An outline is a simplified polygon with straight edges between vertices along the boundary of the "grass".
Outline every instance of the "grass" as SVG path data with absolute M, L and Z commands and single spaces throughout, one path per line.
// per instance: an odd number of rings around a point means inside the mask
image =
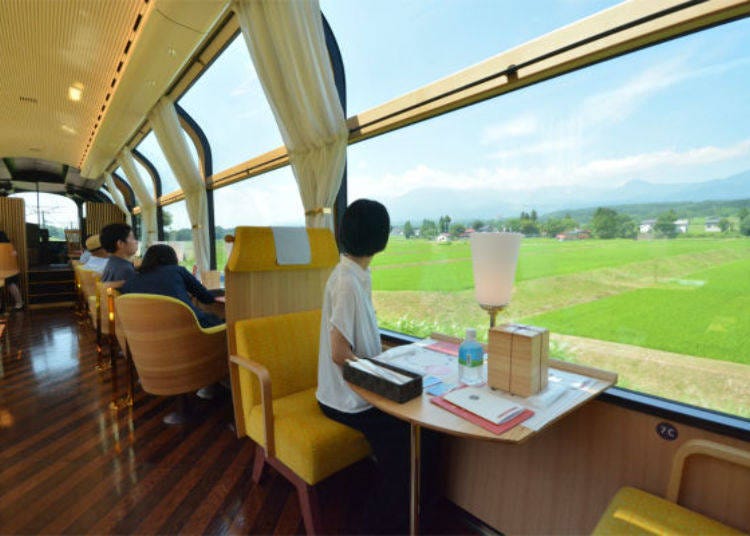
M 638 289 L 595 301 L 575 305 L 544 314 L 525 318 L 521 321 L 547 327 L 554 332 L 593 338 L 679 353 L 741 363 L 750 364 L 750 286 L 750 260 L 741 260 L 722 266 L 689 274 L 687 278 L 664 282 L 654 287 Z
M 516 277 L 517 283 L 533 279 L 579 273 L 604 268 L 613 268 L 639 262 L 652 261 L 654 269 L 658 271 L 660 264 L 670 257 L 716 250 L 741 250 L 747 247 L 747 241 L 742 239 L 706 239 L 636 241 L 632 240 L 590 240 L 559 242 L 548 239 L 523 239 Z M 406 240 L 402 238 L 392 238 L 385 252 L 376 256 L 373 262 L 373 290 L 406 290 L 454 292 L 473 289 L 473 278 L 469 244 L 465 241 L 455 242 L 447 246 L 420 240 Z

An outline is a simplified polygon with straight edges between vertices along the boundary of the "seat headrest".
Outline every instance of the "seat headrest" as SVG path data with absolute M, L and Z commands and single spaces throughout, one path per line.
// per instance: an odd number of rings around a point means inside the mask
M 311 259 L 309 264 L 296 264 L 280 265 L 277 260 L 277 255 L 272 227 L 238 227 L 235 232 L 235 237 L 231 255 L 227 265 L 227 270 L 233 272 L 281 271 L 329 268 L 334 266 L 338 263 L 339 257 L 338 249 L 333 234 L 329 229 L 313 228 L 306 228 L 309 240 Z

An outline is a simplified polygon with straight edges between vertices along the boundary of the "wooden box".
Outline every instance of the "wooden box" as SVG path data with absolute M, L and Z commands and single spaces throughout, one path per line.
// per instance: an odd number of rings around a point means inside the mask
M 487 382 L 490 387 L 503 390 L 519 396 L 527 397 L 535 394 L 546 388 L 548 372 L 549 332 L 546 328 L 516 324 L 505 324 L 491 329 L 488 338 L 488 377 Z
M 397 384 L 375 375 L 367 373 L 351 366 L 346 362 L 343 368 L 343 378 L 347 381 L 399 403 L 404 403 L 422 394 L 422 376 L 388 364 L 372 360 L 377 365 L 397 372 L 413 379 L 403 384 Z
M 513 331 L 507 323 L 503 325 L 494 327 L 489 330 L 487 349 L 488 358 L 487 367 L 487 383 L 490 387 L 510 393 L 512 343 Z

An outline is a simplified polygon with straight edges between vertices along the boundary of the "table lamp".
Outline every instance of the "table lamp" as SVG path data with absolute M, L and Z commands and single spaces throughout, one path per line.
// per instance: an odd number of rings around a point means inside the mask
M 508 305 L 511 295 L 519 252 L 522 233 L 504 233 L 474 233 L 471 237 L 470 242 L 476 297 L 480 307 L 488 311 L 490 315 L 490 327 L 494 327 L 497 313 Z

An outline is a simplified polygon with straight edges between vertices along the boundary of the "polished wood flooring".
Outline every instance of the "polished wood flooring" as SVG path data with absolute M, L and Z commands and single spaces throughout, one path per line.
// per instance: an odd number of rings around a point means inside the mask
M 249 439 L 238 439 L 233 431 L 230 395 L 225 391 L 209 402 L 194 398 L 195 422 L 180 426 L 163 425 L 162 417 L 172 410 L 172 400 L 136 391 L 133 407 L 113 413 L 108 406 L 111 396 L 109 373 L 95 370 L 96 354 L 95 336 L 89 327 L 79 325 L 70 308 L 13 313 L 8 320 L 9 349 L 5 344 L 0 368 L 0 534 L 244 534 L 304 534 L 296 490 L 270 467 L 261 485 L 253 485 L 251 476 L 254 446 Z M 371 468 L 364 462 L 327 480 L 319 486 L 324 528 L 331 533 L 367 533 L 356 522 L 371 479 Z M 426 532 L 446 534 L 475 534 L 480 531 L 455 507 L 447 503 L 437 518 L 430 521 Z

